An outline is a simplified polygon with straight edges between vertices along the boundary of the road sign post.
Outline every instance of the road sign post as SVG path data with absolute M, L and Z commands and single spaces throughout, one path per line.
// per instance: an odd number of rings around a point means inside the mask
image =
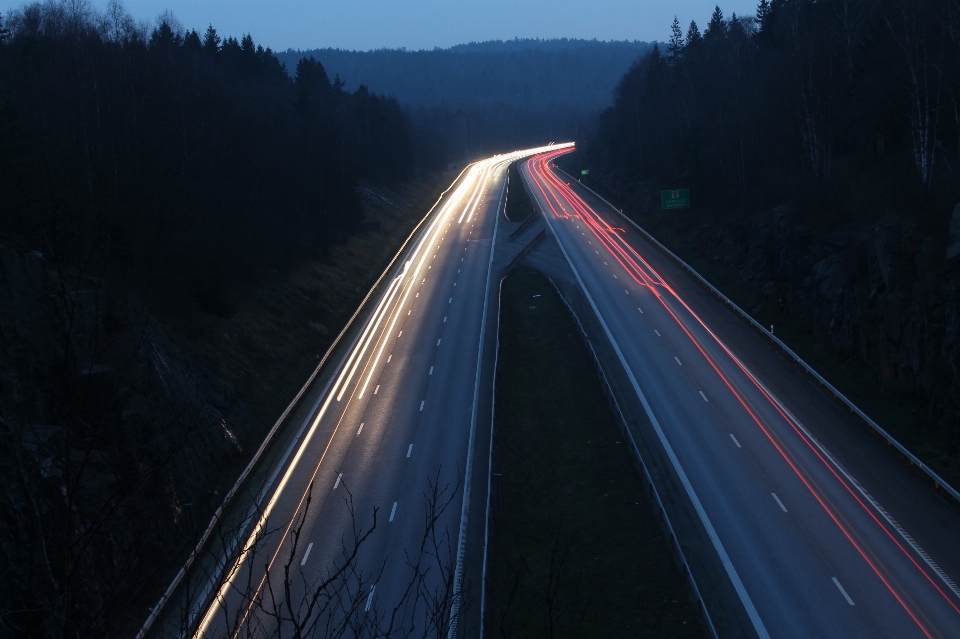
M 690 207 L 690 202 L 689 189 L 679 189 L 677 190 L 667 190 L 661 191 L 661 204 L 663 210 L 686 208 Z

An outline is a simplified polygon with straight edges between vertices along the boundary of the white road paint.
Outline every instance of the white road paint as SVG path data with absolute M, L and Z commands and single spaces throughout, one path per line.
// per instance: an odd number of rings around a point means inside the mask
M 788 511 L 780 499 L 776 494 L 777 493 L 771 493 L 772 496 L 782 510 L 784 513 L 789 512 Z
M 643 314 L 643 310 L 642 309 L 638 307 L 637 310 L 642 314 Z
M 369 611 L 371 607 L 375 591 L 376 585 L 372 585 L 365 606 L 365 612 Z
M 376 395 L 378 392 L 380 385 L 377 385 L 375 388 L 374 393 L 372 394 Z
M 398 502 L 394 502 L 392 508 L 390 516 L 388 521 L 390 522 L 394 521 L 395 516 L 397 508 Z
M 422 400 L 421 402 L 420 409 L 421 413 L 424 407 L 425 400 Z
M 626 289 L 624 289 L 625 294 L 629 294 L 628 295 L 630 294 L 628 290 Z
M 678 365 L 682 366 L 682 364 L 680 360 L 675 356 L 674 358 Z
M 402 332 L 404 331 L 401 330 L 398 335 L 398 339 L 401 335 L 402 337 Z
M 441 339 L 438 339 L 437 344 L 437 346 L 439 346 L 441 342 Z
M 387 363 L 391 363 L 390 362 L 392 358 L 392 354 L 391 354 L 388 356 Z
M 448 322 L 447 321 L 447 316 L 445 316 L 443 322 L 444 323 Z
M 655 329 L 654 331 L 657 336 L 660 337 L 661 337 L 660 333 Z
M 452 303 L 452 298 L 453 297 L 449 298 L 448 304 Z
M 840 583 L 836 577 L 831 577 L 832 580 L 850 606 L 854 606 L 855 605 L 852 599 L 845 590 Z
M 699 393 L 705 402 L 709 402 L 708 398 L 707 398 L 703 392 L 704 391 L 699 391 Z
M 344 473 L 338 473 L 333 489 L 336 490 L 339 485 L 340 481 L 341 483 L 342 475 Z
M 411 444 L 413 443 L 409 444 L 408 449 L 406 456 L 408 458 L 410 458 L 411 454 L 412 454 L 413 444 Z
M 742 448 L 741 444 L 739 442 L 736 438 L 731 432 L 730 435 L 731 438 L 738 448 Z
M 431 375 L 432 375 L 434 368 L 434 366 L 431 366 L 428 374 Z
M 725 548 L 665 433 L 651 407 L 621 349 L 562 242 L 549 216 L 544 216 L 552 234 L 573 272 L 582 291 L 599 321 L 608 340 L 615 352 L 661 443 L 708 535 L 730 580 L 744 607 L 758 636 L 762 639 L 770 639 L 770 635 Z
M 361 423 L 358 429 L 357 434 L 358 435 L 362 432 L 364 424 L 362 423 Z
M 306 564 L 308 558 L 314 544 L 311 542 L 308 546 L 305 552 L 302 560 L 300 565 L 303 566 Z

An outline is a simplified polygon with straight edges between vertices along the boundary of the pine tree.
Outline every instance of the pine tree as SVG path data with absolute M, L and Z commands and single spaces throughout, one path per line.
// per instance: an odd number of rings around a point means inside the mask
M 695 21 L 691 21 L 691 22 L 686 35 L 685 48 L 695 47 L 702 41 L 702 37 Z
M 758 31 L 763 32 L 765 21 L 770 11 L 770 5 L 768 0 L 760 0 L 756 12 L 756 20 Z
M 3 21 L 2 14 L 0 14 L 0 45 L 8 38 L 9 32 L 4 26 Z
M 210 24 L 204 35 L 203 47 L 206 52 L 210 54 L 214 54 L 218 52 L 221 44 L 221 39 L 217 33 L 216 29 Z
M 670 55 L 670 60 L 671 64 L 676 64 L 683 51 L 684 45 L 683 35 L 677 18 L 675 15 L 671 28 L 671 35 L 668 46 L 668 51 Z
M 719 6 L 715 6 L 715 9 L 712 15 L 704 37 L 709 40 L 723 38 L 726 33 L 726 23 L 725 23 L 722 11 Z

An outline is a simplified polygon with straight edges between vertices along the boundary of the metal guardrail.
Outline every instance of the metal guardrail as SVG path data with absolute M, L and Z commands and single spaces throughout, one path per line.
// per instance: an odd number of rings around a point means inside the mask
M 687 583 L 697 603 L 699 611 L 712 638 L 718 639 L 718 634 L 686 558 L 652 477 L 644 460 L 628 423 L 591 341 L 575 310 L 551 278 L 547 278 L 550 283 L 569 311 L 587 348 L 608 398 L 618 417 L 620 425 L 630 440 L 636 459 L 640 466 L 646 483 L 658 509 L 661 521 L 671 541 L 677 560 L 685 574 Z
M 441 194 L 434 204 L 409 234 L 395 255 L 365 296 L 345 325 L 329 347 L 313 372 L 267 434 L 256 452 L 220 505 L 214 513 L 205 531 L 184 564 L 178 572 L 138 632 L 135 639 L 144 639 L 168 602 L 204 548 L 227 508 L 272 442 L 279 429 L 296 407 L 353 324 L 389 272 L 393 269 L 399 257 L 403 254 L 410 242 L 417 234 L 446 195 L 460 180 L 472 163 L 466 165 L 454 181 Z
M 714 294 L 754 327 L 776 344 L 791 358 L 823 386 L 839 401 L 845 405 L 888 443 L 906 457 L 911 464 L 916 466 L 934 482 L 935 489 L 942 490 L 960 502 L 960 492 L 943 479 L 931 468 L 886 431 L 834 386 L 809 365 L 787 345 L 754 319 L 680 258 L 661 243 L 648 232 L 602 196 L 578 181 L 578 184 L 598 198 L 639 231 L 662 251 L 695 277 L 703 285 L 710 289 Z M 577 180 L 561 169 L 558 169 L 572 179 Z

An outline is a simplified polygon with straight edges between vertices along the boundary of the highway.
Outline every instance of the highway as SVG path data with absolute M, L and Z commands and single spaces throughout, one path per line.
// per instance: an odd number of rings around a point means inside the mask
M 721 582 L 738 608 L 737 616 L 711 611 L 722 636 L 810 637 L 960 637 L 960 511 L 937 494 L 795 368 L 607 206 L 551 164 L 565 149 L 546 152 L 524 163 L 522 173 L 613 354 L 611 358 L 645 417 L 652 442 L 674 485 L 704 540 L 702 547 L 686 548 L 719 566 L 710 578 Z
M 213 591 L 198 593 L 196 637 L 333 636 L 349 628 L 348 636 L 372 636 L 390 629 L 403 631 L 404 636 L 458 636 L 465 552 L 469 517 L 483 521 L 484 512 L 470 513 L 471 482 L 481 377 L 493 377 L 483 358 L 489 304 L 496 305 L 496 281 L 491 281 L 494 240 L 505 193 L 507 164 L 545 148 L 498 156 L 470 165 L 430 217 L 390 277 L 332 380 L 302 428 L 302 435 L 276 474 L 256 520 L 242 533 L 243 555 L 228 569 L 226 580 Z M 485 500 L 486 482 L 476 488 Z

